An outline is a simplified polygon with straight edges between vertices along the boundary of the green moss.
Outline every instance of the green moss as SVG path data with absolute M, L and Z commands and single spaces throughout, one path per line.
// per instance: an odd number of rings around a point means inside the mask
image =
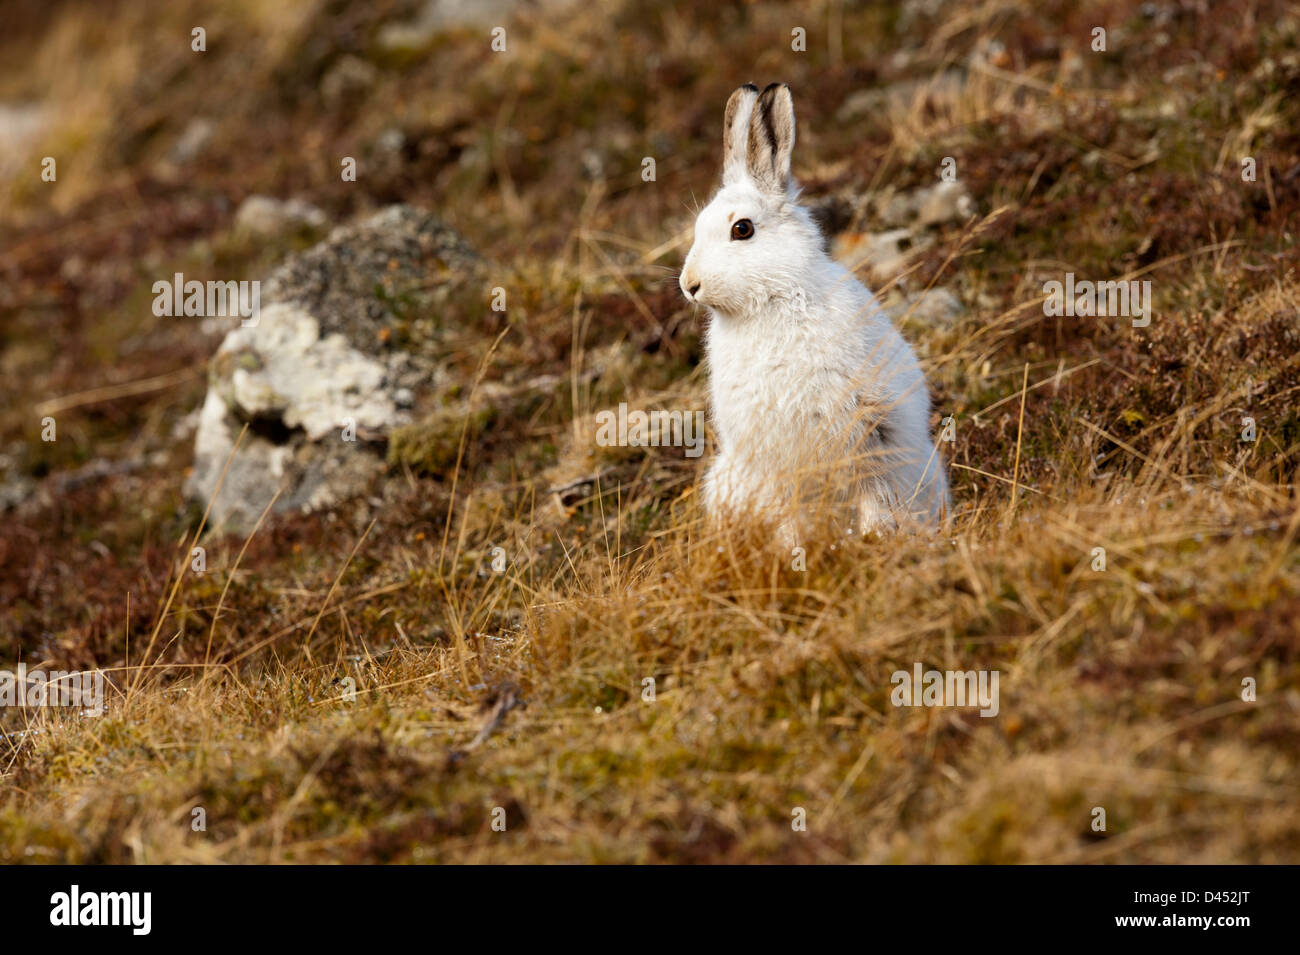
M 410 467 L 417 474 L 447 477 L 454 468 L 460 453 L 462 434 L 467 448 L 497 419 L 496 408 L 484 406 L 466 415 L 459 410 L 440 409 L 418 422 L 395 429 L 390 436 L 388 451 L 389 465 Z

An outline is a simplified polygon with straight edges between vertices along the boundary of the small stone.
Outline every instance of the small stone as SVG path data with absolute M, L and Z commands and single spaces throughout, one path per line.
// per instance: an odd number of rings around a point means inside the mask
M 318 229 L 325 227 L 328 218 L 320 209 L 300 199 L 281 200 L 261 195 L 252 195 L 243 201 L 235 215 L 234 229 L 260 236 L 275 236 L 305 228 Z
M 170 150 L 169 157 L 172 162 L 181 165 L 187 164 L 199 157 L 211 140 L 216 130 L 216 125 L 212 120 L 202 117 L 194 117 L 186 126 Z
M 896 322 L 906 319 L 927 326 L 939 328 L 951 328 L 956 324 L 965 310 L 959 299 L 948 288 L 936 287 L 915 294 L 904 296 L 901 302 L 886 309 L 892 320 Z
M 965 221 L 975 214 L 974 203 L 964 185 L 959 181 L 946 181 L 904 193 L 885 193 L 876 199 L 875 205 L 879 216 L 885 226 L 920 229 Z
M 870 270 L 872 281 L 884 281 L 898 274 L 915 253 L 930 244 L 929 238 L 922 241 L 908 229 L 896 229 L 879 233 L 845 233 L 837 238 L 833 244 L 834 257 L 854 270 L 864 266 Z

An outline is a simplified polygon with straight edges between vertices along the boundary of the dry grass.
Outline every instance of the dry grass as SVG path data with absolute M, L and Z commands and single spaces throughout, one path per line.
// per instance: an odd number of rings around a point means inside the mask
M 210 103 L 211 77 L 156 44 L 166 30 L 185 36 L 198 4 L 144 26 L 121 12 L 102 29 L 131 31 L 138 53 L 114 39 L 101 54 L 109 123 L 60 129 L 103 174 L 46 197 L 27 183 L 7 192 L 13 232 L 3 237 L 3 441 L 49 500 L 8 515 L 0 555 L 4 658 L 108 668 L 116 689 L 105 717 L 11 711 L 0 716 L 0 860 L 91 862 L 474 861 L 1294 862 L 1300 859 L 1300 633 L 1296 227 L 1300 200 L 1300 21 L 1281 4 L 1238 2 L 1230 15 L 1146 20 L 1133 2 L 1086 7 L 956 2 L 939 17 L 893 7 L 739 5 L 699 17 L 688 4 L 517 15 L 511 61 L 488 58 L 471 30 L 382 68 L 362 103 L 327 109 L 315 87 L 341 49 L 372 56 L 375 25 L 413 5 L 300 4 L 274 22 L 251 5 L 222 8 L 207 68 L 226 78 L 230 104 Z M 943 156 L 955 156 L 982 220 L 936 230 L 897 287 L 951 286 L 968 309 L 951 329 L 904 323 L 926 360 L 937 412 L 958 422 L 948 458 L 957 510 L 943 534 L 879 541 L 809 541 L 804 571 L 759 531 L 707 532 L 693 492 L 699 464 L 673 449 L 596 448 L 590 415 L 625 400 L 634 407 L 703 407 L 700 328 L 673 286 L 692 216 L 715 176 L 721 105 L 737 81 L 779 76 L 793 85 L 802 122 L 795 166 L 812 198 L 930 185 Z M 176 262 L 253 274 L 287 249 L 243 247 L 229 236 L 230 205 L 251 192 L 304 195 L 341 218 L 399 198 L 437 208 L 490 257 L 490 283 L 512 289 L 507 321 L 475 301 L 451 302 L 437 350 L 465 384 L 429 441 L 403 443 L 375 494 L 331 513 L 268 520 L 250 539 L 205 537 L 209 573 L 187 570 L 201 515 L 178 499 L 189 450 L 171 432 L 202 395 L 202 380 L 132 386 L 192 367 L 214 344 L 141 313 L 141 286 Z M 1043 318 L 1041 285 L 1062 274 L 1152 279 L 1156 316 L 1146 330 L 1115 321 Z M 1001 671 L 1000 715 L 890 705 L 891 673 L 914 665 Z M 396 123 L 411 142 L 402 165 L 341 185 L 331 163 Z M 163 163 L 168 142 L 198 110 L 213 114 L 221 132 L 201 171 L 181 181 Z M 30 54 L 38 64 L 93 24 L 82 7 L 56 7 Z M 41 447 L 32 406 L 66 396 L 57 447 Z M 854 90 L 892 90 L 857 119 L 835 120 Z M 1087 41 L 1094 22 L 1109 25 L 1112 54 L 1094 58 Z M 809 53 L 787 53 L 790 26 L 809 27 Z M 1240 182 L 1238 152 L 1258 156 L 1259 182 Z M 123 468 L 80 481 L 86 462 L 103 458 Z M 641 156 L 658 156 L 657 182 L 640 182 Z M 1257 419 L 1258 440 L 1239 440 L 1245 415 Z M 1241 700 L 1243 677 L 1257 681 L 1256 702 Z

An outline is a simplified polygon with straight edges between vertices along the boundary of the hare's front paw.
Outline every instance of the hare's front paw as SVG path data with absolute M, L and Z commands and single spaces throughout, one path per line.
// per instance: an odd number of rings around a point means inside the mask
M 727 482 L 724 475 L 728 467 L 723 457 L 719 454 L 714 460 L 706 473 L 701 485 L 701 500 L 706 514 L 711 520 L 718 521 L 726 509 L 725 503 Z
M 702 499 L 706 512 L 715 520 L 741 517 L 761 510 L 764 504 L 761 486 L 755 486 L 754 475 L 741 468 L 736 467 L 731 458 L 724 454 L 719 454 L 714 460 L 703 481 Z
M 804 536 L 804 530 L 801 520 L 791 517 L 782 521 L 777 527 L 775 533 L 775 543 L 778 549 L 784 552 L 789 552 L 796 548 L 800 547 Z
M 898 529 L 897 514 L 890 500 L 885 496 L 872 493 L 861 498 L 858 507 L 858 530 L 864 536 L 875 535 L 888 536 L 894 534 Z

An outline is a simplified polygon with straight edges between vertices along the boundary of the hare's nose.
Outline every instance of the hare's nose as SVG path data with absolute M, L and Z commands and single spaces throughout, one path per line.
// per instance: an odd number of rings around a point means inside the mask
M 701 287 L 701 283 L 687 270 L 684 269 L 679 279 L 679 285 L 687 298 L 693 300 Z

